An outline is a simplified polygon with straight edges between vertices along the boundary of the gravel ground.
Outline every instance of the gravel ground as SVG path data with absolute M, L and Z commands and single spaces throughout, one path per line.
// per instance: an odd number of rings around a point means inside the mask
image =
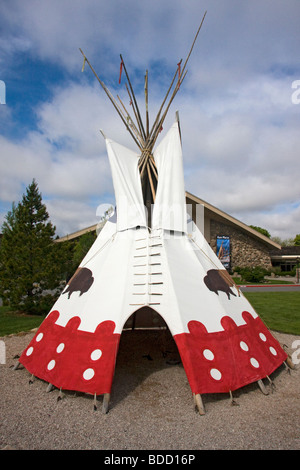
M 0 365 L 1 409 L 0 449 L 31 450 L 90 450 L 203 450 L 240 450 L 253 449 L 300 450 L 300 407 L 299 390 L 300 378 L 299 365 L 288 373 L 284 365 L 271 375 L 276 387 L 273 392 L 266 379 L 265 384 L 270 392 L 268 396 L 263 395 L 257 384 L 251 384 L 234 393 L 234 398 L 239 406 L 232 406 L 228 395 L 202 395 L 206 413 L 204 417 L 195 412 L 191 391 L 181 362 L 176 364 L 177 350 L 171 338 L 163 336 L 161 332 L 134 331 L 122 333 L 109 411 L 106 415 L 101 413 L 102 397 L 98 397 L 98 409 L 94 412 L 93 397 L 75 392 L 65 392 L 62 400 L 57 401 L 59 390 L 46 393 L 47 383 L 35 378 L 32 384 L 28 383 L 31 376 L 25 368 L 13 371 L 14 357 L 23 351 L 33 336 L 33 332 L 20 336 L 3 337 L 6 348 L 6 364 Z M 292 343 L 300 337 L 285 334 L 273 333 L 282 344 L 286 344 L 289 352 L 293 352 Z M 161 353 L 168 351 L 167 356 Z

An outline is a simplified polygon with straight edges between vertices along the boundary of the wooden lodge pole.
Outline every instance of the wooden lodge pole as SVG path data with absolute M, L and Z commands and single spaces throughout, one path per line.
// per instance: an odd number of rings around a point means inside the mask
M 122 120 L 125 126 L 130 133 L 135 142 L 140 149 L 141 149 L 140 143 L 136 140 L 136 138 L 130 128 L 128 124 L 124 118 L 115 100 L 104 83 L 99 77 L 95 71 L 91 64 L 81 49 L 80 47 L 79 49 L 82 54 L 84 58 L 84 61 L 87 62 L 92 71 L 100 84 L 109 98 L 118 113 Z
M 135 106 L 138 118 L 138 122 L 140 123 L 142 134 L 143 139 L 146 140 L 146 136 L 142 120 L 140 114 L 139 110 L 135 96 L 129 76 L 127 72 L 127 70 L 122 56 L 120 53 L 120 57 L 123 64 L 124 71 L 126 75 L 131 92 L 133 100 L 133 102 Z

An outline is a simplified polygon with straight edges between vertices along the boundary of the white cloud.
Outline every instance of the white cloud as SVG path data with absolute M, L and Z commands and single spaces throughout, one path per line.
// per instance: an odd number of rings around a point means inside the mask
M 176 69 L 177 60 L 186 55 L 205 8 L 195 0 L 190 0 L 188 8 L 180 0 L 110 2 L 102 0 L 40 2 L 36 0 L 14 1 L 1 5 L 8 40 L 1 38 L 0 47 L 11 65 L 16 51 L 41 59 L 46 67 L 48 61 L 59 65 L 74 77 L 58 86 L 51 84 L 52 98 L 35 106 L 38 122 L 37 129 L 29 133 L 20 141 L 1 137 L 0 198 L 7 202 L 19 199 L 24 188 L 35 176 L 60 230 L 71 232 L 94 217 L 96 201 L 103 202 L 112 192 L 111 176 L 100 127 L 110 137 L 134 149 L 134 144 L 109 101 L 88 68 L 81 74 L 82 59 L 77 47 L 82 47 L 100 75 L 105 77 L 115 96 L 121 92 L 127 105 L 128 101 L 124 87 L 118 87 L 119 53 L 123 54 L 129 71 L 142 95 L 138 97 L 143 104 L 143 84 L 144 70 L 149 67 L 149 87 L 151 120 L 155 115 L 169 83 L 169 67 Z M 294 0 L 283 3 L 275 0 L 246 2 L 212 0 L 207 7 L 208 12 L 189 64 L 189 71 L 164 126 L 164 132 L 172 120 L 176 109 L 180 110 L 186 182 L 186 189 L 248 223 L 264 226 L 274 235 L 293 236 L 300 231 L 299 210 L 294 208 L 299 202 L 299 106 L 291 103 L 292 81 L 299 78 L 298 54 L 299 32 L 298 23 L 300 4 Z M 13 117 L 8 110 L 5 117 L 0 114 L 0 122 L 12 126 Z
M 60 235 L 64 229 L 69 233 L 76 230 L 81 220 L 94 223 L 96 209 L 90 206 L 91 199 L 96 206 L 105 200 L 108 194 L 113 194 L 113 189 L 110 170 L 103 138 L 99 131 L 100 123 L 113 129 L 112 118 L 113 110 L 109 108 L 98 90 L 92 87 L 71 84 L 64 89 L 57 89 L 51 102 L 42 104 L 37 110 L 39 126 L 37 130 L 29 133 L 22 141 L 15 142 L 0 136 L 1 155 L 0 164 L 0 199 L 7 202 L 20 200 L 25 187 L 36 177 L 40 190 L 47 200 L 47 205 L 51 206 L 51 211 L 55 216 Z M 75 216 L 76 208 L 84 213 Z M 57 199 L 59 205 L 55 211 L 54 204 Z M 58 216 L 61 209 L 62 217 Z M 66 210 L 69 215 L 65 218 Z
M 135 0 L 114 0 L 113 2 L 105 0 L 63 0 L 54 0 L 43 2 L 36 0 L 12 0 L 6 5 L 2 5 L 2 16 L 7 29 L 14 32 L 17 40 L 30 41 L 33 54 L 60 64 L 74 71 L 80 62 L 79 47 L 83 48 L 86 52 L 102 69 L 111 70 L 115 66 L 117 70 L 119 60 L 118 54 L 123 53 L 134 66 L 147 67 L 150 62 L 163 59 L 176 66 L 176 60 L 186 56 L 206 7 L 208 11 L 197 46 L 197 56 L 193 60 L 193 67 L 200 59 L 202 69 L 216 77 L 226 69 L 235 72 L 234 80 L 239 78 L 250 72 L 253 68 L 266 70 L 272 60 L 278 59 L 285 64 L 294 62 L 297 51 L 299 4 L 297 0 L 289 0 L 283 4 L 280 0 L 265 0 L 263 4 L 257 0 L 249 2 L 212 0 L 207 5 L 199 4 L 199 0 L 189 0 L 188 5 L 179 0 L 146 0 L 142 2 Z
M 298 186 L 300 167 L 297 156 L 299 139 L 297 126 L 291 124 L 292 119 L 286 112 L 286 100 L 277 99 L 274 105 L 263 92 L 265 102 L 269 103 L 272 120 L 280 121 L 280 125 L 270 123 L 263 111 L 260 81 L 255 86 L 245 84 L 230 98 L 229 94 L 223 103 L 223 108 L 215 110 L 216 103 L 200 112 L 198 103 L 186 99 L 183 93 L 179 99 L 178 105 L 182 108 L 183 147 L 187 189 L 230 213 L 240 214 L 242 220 L 247 220 L 249 210 L 252 218 L 269 209 L 275 211 L 266 221 L 272 225 L 272 221 L 278 220 L 276 209 L 278 205 L 299 200 Z M 54 89 L 52 100 L 39 106 L 36 110 L 38 117 L 38 130 L 28 134 L 25 140 L 15 143 L 3 138 L 1 142 L 4 157 L 1 161 L 1 198 L 6 201 L 16 200 L 22 189 L 35 177 L 39 183 L 40 189 L 47 197 L 60 232 L 65 230 L 69 233 L 82 226 L 82 221 L 90 221 L 88 225 L 94 223 L 95 209 L 89 205 L 89 200 L 97 198 L 100 205 L 113 191 L 110 170 L 106 153 L 104 140 L 99 131 L 102 126 L 107 135 L 132 148 L 134 144 L 112 106 L 98 85 L 83 85 L 70 82 L 67 86 Z M 286 236 L 293 236 L 297 219 L 293 216 L 291 226 L 285 226 Z M 280 96 L 280 85 L 276 82 L 277 89 L 270 82 L 271 95 Z M 176 107 L 173 106 L 164 129 L 172 122 Z M 75 217 L 76 209 L 80 211 L 84 207 L 84 216 L 79 213 Z M 243 90 L 253 90 L 247 97 Z M 157 111 L 159 102 L 151 104 Z M 58 201 L 58 209 L 54 209 L 54 201 Z M 238 109 L 239 97 L 242 104 Z M 251 224 L 259 225 L 254 219 Z
M 56 226 L 59 236 L 63 236 L 98 223 L 99 219 L 96 215 L 96 209 L 92 207 L 86 202 L 77 201 L 70 198 L 63 199 L 55 198 L 45 201 L 51 222 Z

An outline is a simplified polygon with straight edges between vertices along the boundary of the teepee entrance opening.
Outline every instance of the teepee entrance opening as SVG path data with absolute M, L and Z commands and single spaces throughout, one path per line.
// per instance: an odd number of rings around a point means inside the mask
M 128 319 L 125 324 L 121 335 L 118 356 L 123 354 L 128 344 L 132 345 L 134 343 L 143 345 L 138 356 L 151 361 L 156 361 L 161 364 L 161 359 L 168 365 L 173 365 L 181 363 L 180 355 L 175 341 L 167 324 L 161 315 L 156 312 L 153 308 L 147 306 L 137 309 Z
M 128 319 L 124 325 L 123 330 L 148 329 L 168 329 L 167 325 L 162 316 L 157 313 L 154 309 L 148 306 L 140 308 L 133 313 Z
M 182 376 L 185 375 L 177 346 L 171 333 L 167 325 L 161 316 L 151 308 L 145 308 L 141 308 L 131 315 L 124 326 L 120 339 L 112 388 L 112 401 L 115 405 L 136 390 L 136 396 L 139 403 L 135 403 L 138 408 L 145 399 L 149 407 L 156 396 L 156 400 L 160 399 L 160 394 L 167 393 L 164 383 L 164 376 L 168 383 L 168 375 L 172 371 L 180 378 L 179 383 L 182 383 Z M 166 377 L 164 371 L 171 368 L 170 372 L 166 371 Z M 161 385 L 162 389 L 158 386 Z

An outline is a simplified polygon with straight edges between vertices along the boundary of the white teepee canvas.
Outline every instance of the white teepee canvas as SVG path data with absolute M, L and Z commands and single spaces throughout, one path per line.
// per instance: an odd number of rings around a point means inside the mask
M 137 123 L 133 121 L 123 105 L 119 106 L 98 76 L 84 54 L 84 58 L 113 104 L 139 149 L 138 154 L 109 139 L 106 143 L 112 174 L 116 201 L 116 215 L 109 219 L 85 258 L 20 358 L 20 362 L 34 375 L 61 389 L 75 390 L 97 395 L 104 394 L 108 396 L 111 390 L 120 337 L 124 325 L 133 313 L 143 308 L 157 312 L 166 323 L 177 345 L 199 411 L 203 412 L 200 393 L 231 392 L 245 385 L 268 376 L 285 361 L 287 355 L 234 283 L 196 225 L 188 218 L 186 209 L 180 129 L 178 118 L 155 150 L 155 144 L 170 106 L 186 75 L 185 69 L 204 19 L 204 15 L 190 51 L 182 68 L 180 62 L 162 105 L 150 131 L 148 111 L 148 77 L 145 82 L 146 126 L 142 122 L 139 110 L 122 56 L 121 63 L 129 84 L 128 90 Z
M 233 283 L 219 260 L 195 225 L 188 218 L 186 212 L 181 145 L 178 126 L 176 121 L 153 154 L 159 176 L 152 218 L 152 228 L 147 226 L 140 178 L 138 168 L 139 155 L 106 138 L 107 150 L 111 167 L 116 199 L 117 215 L 108 221 L 66 288 L 19 360 L 32 374 L 49 382 L 58 388 L 76 390 L 97 395 L 110 393 L 120 337 L 125 323 L 132 314 L 142 307 L 147 306 L 159 313 L 167 325 L 177 345 L 192 391 L 196 395 L 206 393 L 229 392 L 270 375 L 288 357 L 246 299 Z

